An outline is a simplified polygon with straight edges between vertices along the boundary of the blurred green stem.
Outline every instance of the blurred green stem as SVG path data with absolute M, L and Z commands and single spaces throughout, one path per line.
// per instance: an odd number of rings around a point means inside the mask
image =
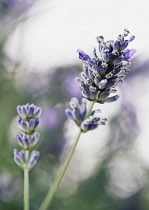
M 26 156 L 25 154 L 26 160 L 26 165 L 24 169 L 24 210 L 29 210 L 29 171 L 27 167 L 28 160 L 29 156 L 29 151 L 28 150 L 24 151 L 26 152 Z
M 54 183 L 53 184 L 49 190 L 44 200 L 39 209 L 40 210 L 47 210 L 48 207 L 51 203 L 53 197 L 55 193 L 56 192 L 59 185 L 60 184 L 63 177 L 67 169 L 72 158 L 74 153 L 79 140 L 82 132 L 81 129 L 80 130 L 77 136 L 76 137 L 75 142 L 71 148 L 69 153 L 63 165 L 56 178 L 55 179 Z M 86 118 L 90 115 L 94 105 L 95 101 L 91 102 L 88 112 L 86 116 Z

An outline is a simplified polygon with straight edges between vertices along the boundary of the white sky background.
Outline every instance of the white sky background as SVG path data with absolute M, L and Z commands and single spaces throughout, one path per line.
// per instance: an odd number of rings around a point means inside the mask
M 9 51 L 12 57 L 22 57 L 29 66 L 32 71 L 35 68 L 43 71 L 45 68 L 78 62 L 78 56 L 76 52 L 78 48 L 83 50 L 87 53 L 92 53 L 93 47 L 97 47 L 96 38 L 99 35 L 103 35 L 107 39 L 116 39 L 117 35 L 123 32 L 123 28 L 128 28 L 132 34 L 136 36 L 136 40 L 131 44 L 132 48 L 135 47 L 139 54 L 143 53 L 143 58 L 148 56 L 148 51 L 149 43 L 148 39 L 149 35 L 148 24 L 149 17 L 148 8 L 148 0 L 127 0 L 123 1 L 117 0 L 62 0 L 64 1 L 56 0 L 40 0 L 34 9 L 29 13 L 34 14 L 22 27 L 17 29 L 18 36 L 13 39 L 11 39 Z
M 122 33 L 125 28 L 129 29 L 132 35 L 136 35 L 136 39 L 130 44 L 130 48 L 134 48 L 137 49 L 137 55 L 141 57 L 142 61 L 149 57 L 148 51 L 149 47 L 149 32 L 148 25 L 149 21 L 148 2 L 147 0 L 127 0 L 123 1 L 117 0 L 48 0 L 40 0 L 34 9 L 29 13 L 34 14 L 25 24 L 19 26 L 14 35 L 10 37 L 7 47 L 9 55 L 13 58 L 22 59 L 32 71 L 45 71 L 46 69 L 67 64 L 71 64 L 80 63 L 76 51 L 78 48 L 83 50 L 88 54 L 92 54 L 93 47 L 98 47 L 96 40 L 96 36 L 103 35 L 106 40 L 112 39 L 116 39 L 118 34 Z M 138 139 L 137 146 L 139 152 L 149 165 L 149 140 L 147 137 L 149 134 L 148 128 L 149 122 L 148 109 L 149 99 L 148 95 L 149 87 L 147 84 L 148 89 L 146 89 L 146 96 L 145 93 L 137 104 L 136 102 L 136 107 L 138 107 L 140 112 L 139 117 L 141 121 L 146 120 L 142 127 L 142 133 Z M 102 140 L 99 142 L 98 138 L 94 142 L 90 140 L 92 134 L 87 134 L 88 139 L 80 141 L 81 154 L 88 151 L 88 161 L 91 162 L 91 158 L 95 158 L 95 156 L 98 151 L 98 144 L 104 144 Z M 120 101 L 110 105 L 105 105 L 102 109 L 106 117 L 107 117 L 115 113 L 121 102 Z M 87 161 L 86 155 L 83 162 L 83 156 L 81 156 L 83 170 L 84 172 L 84 165 Z M 88 167 L 93 168 L 91 163 Z M 105 132 L 105 128 L 103 128 L 102 132 Z M 98 135 L 96 130 L 94 135 Z M 85 168 L 87 171 L 87 166 L 85 164 Z M 108 133 L 108 125 L 106 131 Z

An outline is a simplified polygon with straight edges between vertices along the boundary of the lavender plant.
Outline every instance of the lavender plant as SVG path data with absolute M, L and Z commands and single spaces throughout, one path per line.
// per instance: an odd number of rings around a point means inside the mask
M 41 113 L 41 108 L 36 106 L 33 104 L 25 104 L 27 105 L 17 106 L 17 109 L 18 115 L 17 119 L 20 131 L 16 137 L 17 143 L 23 148 L 20 152 L 16 149 L 14 149 L 14 160 L 18 166 L 20 166 L 24 171 L 24 210 L 29 210 L 29 171 L 34 167 L 38 160 L 40 153 L 39 151 L 33 150 L 30 155 L 30 149 L 38 142 L 40 134 L 36 132 L 36 129 L 39 123 L 39 117 Z
M 136 53 L 136 49 L 127 49 L 127 45 L 135 39 L 135 36 L 130 36 L 128 39 L 129 31 L 125 28 L 123 33 L 119 35 L 116 41 L 111 40 L 109 41 L 105 41 L 103 36 L 97 37 L 97 41 L 99 46 L 99 51 L 97 54 L 96 49 L 94 49 L 92 58 L 80 49 L 78 50 L 79 56 L 83 63 L 83 72 L 81 72 L 81 78 L 74 78 L 80 84 L 78 88 L 82 93 L 82 99 L 74 98 L 70 99 L 69 107 L 65 110 L 67 117 L 74 121 L 79 128 L 79 132 L 71 149 L 63 165 L 48 192 L 39 210 L 46 210 L 51 203 L 53 197 L 66 171 L 69 164 L 74 153 L 79 140 L 82 133 L 86 133 L 88 131 L 96 129 L 100 125 L 105 125 L 107 120 L 106 117 L 102 119 L 99 115 L 100 110 L 92 110 L 95 103 L 99 103 L 102 104 L 116 101 L 120 97 L 117 95 L 110 95 L 117 92 L 116 88 L 119 83 L 123 81 L 125 74 L 129 72 L 130 60 L 132 56 Z M 88 109 L 86 102 L 88 99 L 90 102 L 90 106 Z

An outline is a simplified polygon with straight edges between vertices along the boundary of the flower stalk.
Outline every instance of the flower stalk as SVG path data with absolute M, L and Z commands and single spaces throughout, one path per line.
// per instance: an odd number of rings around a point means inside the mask
M 78 135 L 77 135 L 74 143 L 70 150 L 70 151 L 65 161 L 56 178 L 53 184 L 49 190 L 40 208 L 38 209 L 41 210 L 47 210 L 50 205 L 52 201 L 52 199 L 57 190 L 57 189 L 59 186 L 61 182 L 63 177 L 64 177 L 66 171 L 72 158 L 78 143 L 81 135 L 82 134 L 82 130 L 80 128 Z M 86 117 L 87 118 L 90 114 L 92 110 L 95 103 L 95 101 L 94 101 L 90 103 L 90 106 L 87 114 Z
M 19 116 L 17 117 L 20 130 L 21 130 L 16 137 L 17 143 L 24 149 L 20 151 L 16 149 L 14 149 L 14 160 L 18 166 L 20 166 L 24 171 L 24 210 L 29 210 L 29 172 L 35 165 L 36 164 L 40 154 L 39 152 L 34 150 L 33 150 L 30 155 L 30 149 L 37 143 L 39 139 L 39 135 L 36 131 L 36 129 L 39 123 L 39 117 L 41 113 L 41 108 L 37 107 L 33 104 L 25 104 L 27 105 L 19 106 L 17 107 L 17 111 Z
M 25 152 L 26 161 L 25 159 L 24 175 L 24 210 L 29 210 L 29 171 L 27 167 L 28 160 L 29 156 L 29 152 L 27 149 Z

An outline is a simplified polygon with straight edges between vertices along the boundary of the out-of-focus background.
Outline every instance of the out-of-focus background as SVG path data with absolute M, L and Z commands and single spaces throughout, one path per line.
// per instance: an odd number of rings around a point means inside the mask
M 98 104 L 94 107 L 102 109 L 102 116 L 108 118 L 107 126 L 101 126 L 94 131 L 82 135 L 73 159 L 50 208 L 52 210 L 149 210 L 149 204 L 149 110 L 149 57 L 148 53 L 149 43 L 149 34 L 148 23 L 149 17 L 147 0 L 127 0 L 123 1 L 115 0 L 74 0 L 48 0 L 0 0 L 0 210 L 23 210 L 23 171 L 13 162 L 13 148 L 20 149 L 16 142 L 15 137 L 18 132 L 16 117 L 16 108 L 17 104 L 33 103 L 43 108 L 40 126 L 38 130 L 41 134 L 40 141 L 35 148 L 42 152 L 38 163 L 30 173 L 30 204 L 32 210 L 38 209 L 61 164 L 65 158 L 71 146 L 78 131 L 75 124 L 66 118 L 64 111 L 71 97 L 75 96 L 80 97 L 74 77 L 78 76 L 83 68 L 76 52 L 78 48 L 91 55 L 94 47 L 98 48 L 95 37 L 102 34 L 106 40 L 116 39 L 118 35 L 127 27 L 136 38 L 131 44 L 131 48 L 137 49 L 137 53 L 132 61 L 131 70 L 127 75 L 123 84 L 119 85 L 120 100 L 114 103 L 102 105 Z

